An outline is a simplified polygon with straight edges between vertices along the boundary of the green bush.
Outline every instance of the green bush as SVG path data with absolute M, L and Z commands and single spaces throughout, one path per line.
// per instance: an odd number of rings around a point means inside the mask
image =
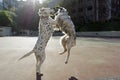
M 4 11 L 0 11 L 0 26 L 11 26 L 13 21 L 13 18 L 10 12 L 8 11 L 2 10 Z

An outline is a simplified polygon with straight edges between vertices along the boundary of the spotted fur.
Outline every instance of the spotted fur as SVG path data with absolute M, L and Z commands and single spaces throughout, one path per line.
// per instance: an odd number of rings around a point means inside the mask
M 47 8 L 40 8 L 38 13 L 40 17 L 39 24 L 39 28 L 38 26 L 39 32 L 38 39 L 33 49 L 33 50 L 26 54 L 22 57 L 19 59 L 22 59 L 32 54 L 33 53 L 35 53 L 36 59 L 36 73 L 41 75 L 41 71 L 40 70 L 41 66 L 45 59 L 45 49 L 48 42 L 53 32 L 52 24 L 51 23 L 52 21 L 50 16 L 53 15 L 54 11 L 53 9 Z

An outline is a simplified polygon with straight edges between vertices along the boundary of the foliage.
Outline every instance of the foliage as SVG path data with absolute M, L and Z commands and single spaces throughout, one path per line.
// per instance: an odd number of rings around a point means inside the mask
M 9 11 L 3 10 L 4 11 L 0 11 L 0 26 L 12 26 L 13 22 L 13 17 L 16 15 L 14 13 Z

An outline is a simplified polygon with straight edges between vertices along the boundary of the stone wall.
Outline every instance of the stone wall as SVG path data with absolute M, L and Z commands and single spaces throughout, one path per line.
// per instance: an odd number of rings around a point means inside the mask
M 11 36 L 12 34 L 12 28 L 10 27 L 0 27 L 0 36 Z

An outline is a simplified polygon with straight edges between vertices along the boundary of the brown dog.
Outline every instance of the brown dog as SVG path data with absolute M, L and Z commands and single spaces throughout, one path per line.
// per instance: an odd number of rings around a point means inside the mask
M 65 34 L 62 38 L 61 36 L 61 43 L 64 49 L 64 51 L 60 53 L 60 55 L 65 54 L 63 53 L 68 52 L 68 54 L 66 58 L 65 63 L 66 65 L 68 62 L 68 60 L 70 55 L 70 51 L 72 47 L 76 45 L 76 36 L 75 27 L 69 15 L 68 14 L 67 10 L 65 8 L 61 7 L 60 7 L 57 12 L 57 15 L 55 16 L 56 28 L 58 28 Z

